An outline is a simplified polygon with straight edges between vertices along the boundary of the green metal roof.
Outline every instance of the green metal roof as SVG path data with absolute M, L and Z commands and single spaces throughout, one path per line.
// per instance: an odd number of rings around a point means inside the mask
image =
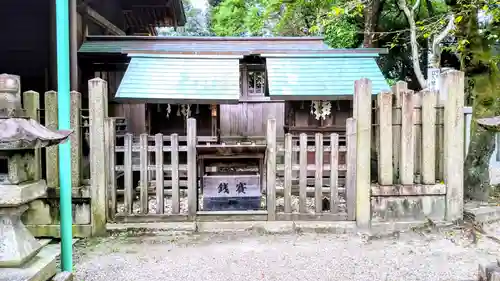
M 181 36 L 177 37 L 149 36 L 89 36 L 79 49 L 79 54 L 116 54 L 136 52 L 141 53 L 159 53 L 163 52 L 200 54 L 209 52 L 214 53 L 226 54 L 230 53 L 237 54 L 258 54 L 264 52 L 287 52 L 320 51 L 331 50 L 323 41 L 321 37 L 185 37 Z
M 239 56 L 220 56 L 216 57 L 151 55 L 132 55 L 131 60 L 117 92 L 116 98 L 139 102 L 148 101 L 162 102 L 207 104 L 212 103 L 237 103 L 240 95 Z
M 355 81 L 364 78 L 370 79 L 372 83 L 373 94 L 390 89 L 375 60 L 376 54 L 333 54 L 303 55 L 267 55 L 266 58 L 269 93 L 271 99 L 290 100 L 326 100 L 340 97 L 353 95 Z

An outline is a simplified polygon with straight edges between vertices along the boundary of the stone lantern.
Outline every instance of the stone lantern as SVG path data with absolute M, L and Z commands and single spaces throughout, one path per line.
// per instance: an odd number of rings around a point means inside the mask
M 35 149 L 59 144 L 68 138 L 72 131 L 54 131 L 48 129 L 32 119 L 25 117 L 21 106 L 20 83 L 19 77 L 14 75 L 0 74 L 0 81 L 0 272 L 7 272 L 6 268 L 19 268 L 23 266 L 39 253 L 42 246 L 27 229 L 21 221 L 21 216 L 28 208 L 28 203 L 44 195 L 47 188 L 45 180 L 35 178 L 35 170 L 39 164 L 34 161 Z M 0 275 L 0 279 L 5 276 Z

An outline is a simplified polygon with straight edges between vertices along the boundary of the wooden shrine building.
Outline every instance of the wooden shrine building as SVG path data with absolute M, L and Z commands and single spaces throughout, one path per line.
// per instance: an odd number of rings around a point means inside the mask
M 278 137 L 289 131 L 295 135 L 304 132 L 345 133 L 345 121 L 351 114 L 354 81 L 361 78 L 369 78 L 373 83 L 373 94 L 389 88 L 376 62 L 376 58 L 387 51 L 383 49 L 358 49 L 342 50 L 329 48 L 320 37 L 277 37 L 271 38 L 193 37 L 89 36 L 79 50 L 80 67 L 86 80 L 98 76 L 109 82 L 110 116 L 125 117 L 129 125 L 130 132 L 136 134 L 175 133 L 186 135 L 186 117 L 197 118 L 198 135 L 226 138 L 252 138 L 265 136 L 267 119 L 276 118 Z

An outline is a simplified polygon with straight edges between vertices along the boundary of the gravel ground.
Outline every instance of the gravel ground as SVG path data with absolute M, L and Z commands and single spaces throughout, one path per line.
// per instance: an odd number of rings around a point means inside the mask
M 480 238 L 478 244 L 472 244 L 462 230 L 448 230 L 430 232 L 422 231 L 405 233 L 398 236 L 368 241 L 357 235 L 315 234 L 291 234 L 275 235 L 254 233 L 196 234 L 168 233 L 157 233 L 139 236 L 122 233 L 108 238 L 87 240 L 77 246 L 75 262 L 76 281 L 107 281 L 111 280 L 130 281 L 154 280 L 211 281 L 237 281 L 274 280 L 278 281 L 307 280 L 367 280 L 374 281 L 383 280 L 406 281 L 419 280 L 430 281 L 451 280 L 456 281 L 475 280 L 479 263 L 495 261 L 500 254 L 500 245 L 490 239 Z M 490 233 L 499 233 L 500 223 L 486 227 Z

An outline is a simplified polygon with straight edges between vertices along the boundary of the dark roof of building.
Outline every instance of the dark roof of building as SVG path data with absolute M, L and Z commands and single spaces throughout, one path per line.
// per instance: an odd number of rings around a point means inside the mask
M 186 22 L 185 12 L 182 4 L 182 0 L 120 0 L 125 20 L 126 27 L 132 34 L 141 33 L 147 33 L 156 35 L 155 27 L 168 26 L 184 26 Z
M 80 53 L 97 54 L 119 54 L 142 53 L 170 54 L 217 55 L 247 55 L 269 53 L 295 53 L 330 54 L 334 53 L 339 54 L 367 53 L 378 54 L 388 53 L 386 49 L 331 49 L 324 43 L 322 37 L 170 37 L 148 36 L 89 36 L 79 50 Z

